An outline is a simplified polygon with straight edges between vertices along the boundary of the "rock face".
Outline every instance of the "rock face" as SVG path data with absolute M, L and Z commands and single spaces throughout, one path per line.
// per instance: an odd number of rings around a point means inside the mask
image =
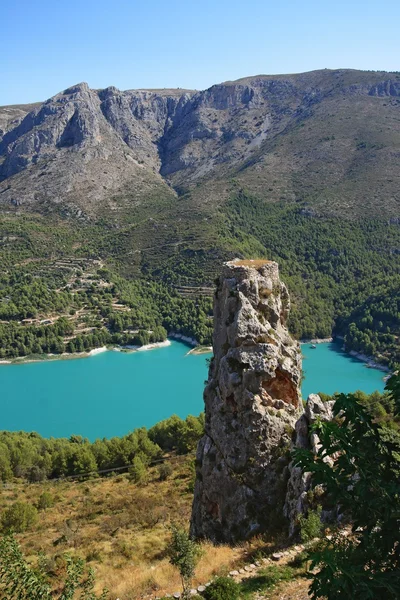
M 157 160 L 151 154 L 152 143 L 146 128 L 135 120 L 129 108 L 129 97 L 122 96 L 118 90 L 104 90 L 100 93 L 90 89 L 86 83 L 81 83 L 65 90 L 43 103 L 36 106 L 22 118 L 15 120 L 13 128 L 9 123 L 0 143 L 0 177 L 1 203 L 5 205 L 23 206 L 27 209 L 58 210 L 60 206 L 63 214 L 89 218 L 107 210 L 107 214 L 116 208 L 115 194 L 122 194 L 131 209 L 138 203 L 154 195 L 167 197 L 173 194 L 158 172 Z M 125 200 L 118 200 L 118 208 L 123 211 Z M 149 157 L 144 162 L 143 156 Z
M 278 264 L 267 261 L 244 261 L 236 260 L 225 264 L 216 290 L 214 302 L 214 353 L 204 394 L 206 419 L 205 434 L 199 444 L 197 452 L 197 471 L 190 533 L 197 538 L 206 538 L 218 542 L 235 542 L 267 530 L 282 518 L 288 473 L 289 454 L 293 429 L 303 410 L 300 396 L 301 356 L 299 345 L 290 336 L 286 328 L 290 305 L 287 289 L 279 277 Z
M 318 435 L 311 431 L 311 426 L 319 419 L 323 421 L 327 421 L 333 419 L 333 414 L 332 409 L 335 401 L 323 402 L 318 394 L 310 394 L 307 401 L 304 413 L 297 422 L 295 428 L 294 447 L 302 449 L 307 449 L 312 450 L 315 455 L 319 448 L 320 441 Z M 290 464 L 289 469 L 290 474 L 284 508 L 284 514 L 287 518 L 289 522 L 289 535 L 293 536 L 298 530 L 297 521 L 298 516 L 307 512 L 310 506 L 308 492 L 312 489 L 311 482 L 311 477 L 309 473 L 302 473 L 301 469 Z M 330 460 L 328 456 L 326 460 Z

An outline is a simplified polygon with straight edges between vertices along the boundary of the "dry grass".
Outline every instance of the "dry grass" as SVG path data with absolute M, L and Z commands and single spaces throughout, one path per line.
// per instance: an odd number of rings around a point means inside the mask
M 309 588 L 310 584 L 309 580 L 303 578 L 299 578 L 294 581 L 290 582 L 286 582 L 278 587 L 274 590 L 263 597 L 259 600 L 309 600 Z
M 151 470 L 149 483 L 143 487 L 133 484 L 124 476 L 80 482 L 62 482 L 39 484 L 18 484 L 9 489 L 4 489 L 1 496 L 1 510 L 17 500 L 36 504 L 43 490 L 50 492 L 54 499 L 54 506 L 40 513 L 40 521 L 31 530 L 17 536 L 25 554 L 31 562 L 35 564 L 39 552 L 44 552 L 49 559 L 55 582 L 63 569 L 57 568 L 66 552 L 84 557 L 95 570 L 98 592 L 105 586 L 110 590 L 112 599 L 131 600 L 150 595 L 162 595 L 180 590 L 180 579 L 175 569 L 170 565 L 166 556 L 166 548 L 169 538 L 169 526 L 172 521 L 187 526 L 190 517 L 192 494 L 190 490 L 191 470 L 188 462 L 176 466 L 173 474 L 167 481 L 159 482 L 157 469 Z M 232 548 L 225 546 L 214 547 L 204 543 L 202 557 L 197 568 L 195 584 L 207 582 L 213 575 L 228 572 L 246 551 L 244 547 Z
M 268 264 L 272 264 L 274 262 L 269 260 L 263 259 L 248 259 L 246 260 L 239 260 L 231 261 L 227 264 L 230 266 L 238 266 L 249 267 L 253 268 L 257 270 L 260 269 Z

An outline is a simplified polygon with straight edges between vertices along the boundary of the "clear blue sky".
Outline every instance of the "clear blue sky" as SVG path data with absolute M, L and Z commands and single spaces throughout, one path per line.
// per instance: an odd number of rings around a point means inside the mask
M 43 100 L 77 82 L 86 81 L 91 87 L 100 88 L 114 85 L 121 89 L 153 87 L 174 87 L 204 89 L 215 83 L 251 75 L 299 72 L 322 68 L 351 68 L 381 70 L 400 70 L 400 0 L 141 0 L 1 0 L 0 5 L 0 38 L 1 48 L 0 87 L 0 105 Z

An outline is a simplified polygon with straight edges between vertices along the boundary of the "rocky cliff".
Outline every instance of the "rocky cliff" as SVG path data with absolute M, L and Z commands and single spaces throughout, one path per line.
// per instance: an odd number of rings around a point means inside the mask
M 173 194 L 157 172 L 157 162 L 151 154 L 152 143 L 146 127 L 142 127 L 135 120 L 117 91 L 105 90 L 99 93 L 91 89 L 84 83 L 72 87 L 51 98 L 14 122 L 14 128 L 9 123 L 0 143 L 0 187 L 2 204 L 44 211 L 60 209 L 64 214 L 87 218 L 124 210 L 127 203 L 133 213 L 135 204 L 146 201 L 150 196 L 157 195 L 161 198 Z M 148 156 L 147 163 L 142 159 L 143 155 Z
M 206 538 L 218 542 L 233 542 L 244 539 L 273 527 L 282 518 L 287 486 L 289 457 L 293 430 L 303 410 L 300 396 L 301 356 L 299 345 L 289 335 L 286 324 L 290 306 L 288 292 L 279 277 L 278 264 L 268 261 L 246 261 L 236 260 L 225 264 L 217 286 L 214 302 L 214 353 L 204 394 L 206 419 L 205 434 L 199 445 L 196 458 L 197 472 L 191 526 L 191 534 L 198 538 Z
M 311 479 L 311 474 L 302 472 L 300 468 L 290 463 L 289 468 L 289 476 L 283 513 L 287 519 L 289 526 L 288 532 L 291 537 L 298 532 L 298 516 L 306 513 L 311 509 L 315 509 L 318 504 L 322 504 L 321 500 L 316 502 L 315 500 L 323 490 L 314 488 L 313 494 L 309 495 L 310 490 L 312 490 Z M 333 419 L 333 410 L 334 401 L 323 402 L 318 394 L 310 394 L 307 400 L 304 412 L 297 421 L 293 438 L 293 444 L 295 448 L 312 450 L 315 455 L 320 447 L 320 440 L 317 434 L 311 430 L 317 420 L 326 421 Z M 328 513 L 325 509 L 321 515 L 323 520 L 332 520 L 334 517 L 335 509 L 331 509 Z M 329 461 L 331 457 L 327 457 L 325 460 Z

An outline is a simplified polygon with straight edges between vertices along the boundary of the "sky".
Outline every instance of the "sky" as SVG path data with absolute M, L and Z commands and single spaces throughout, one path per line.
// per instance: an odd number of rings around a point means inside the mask
M 112 85 L 120 89 L 177 87 L 192 89 L 205 89 L 216 83 L 252 75 L 294 73 L 326 68 L 350 68 L 372 70 L 400 70 L 400 0 L 167 0 L 128 0 L 0 0 L 0 105 L 26 103 L 44 100 L 76 83 L 85 81 L 93 88 L 103 88 Z

